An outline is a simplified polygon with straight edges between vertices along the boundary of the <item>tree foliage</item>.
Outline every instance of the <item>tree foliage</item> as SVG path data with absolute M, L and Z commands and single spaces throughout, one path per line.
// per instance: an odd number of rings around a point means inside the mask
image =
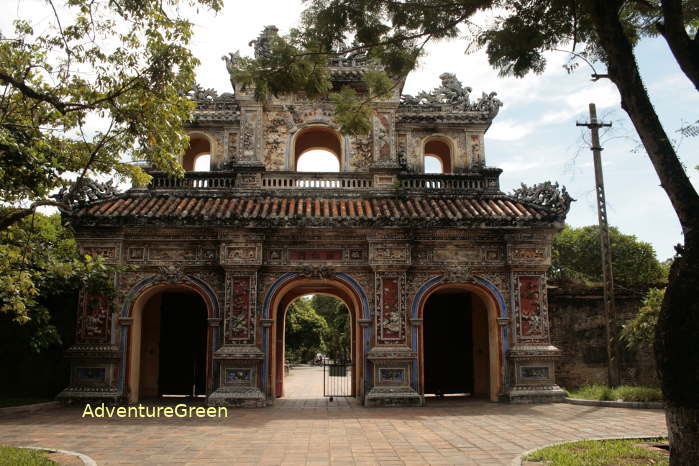
M 79 257 L 76 244 L 71 231 L 63 227 L 59 213 L 49 216 L 36 213 L 0 232 L 0 312 L 3 316 L 3 327 L 16 328 L 18 324 L 26 324 L 31 321 L 30 330 L 26 337 L 26 348 L 37 353 L 53 345 L 61 342 L 53 322 L 51 305 L 55 303 L 54 296 L 75 294 L 82 287 L 96 290 L 108 296 L 112 288 L 113 267 L 107 266 L 101 258 Z
M 603 282 L 602 274 L 599 226 L 589 226 L 578 228 L 573 228 L 566 226 L 554 239 L 552 247 L 552 265 L 551 270 L 553 278 L 566 280 L 597 282 Z M 612 254 L 613 274 L 615 282 L 626 285 L 658 283 L 667 280 L 667 269 L 657 260 L 655 252 L 651 244 L 637 240 L 636 236 L 623 234 L 616 227 L 610 227 L 609 231 Z
M 105 175 L 132 179 L 142 184 L 148 177 L 142 169 L 130 162 L 140 159 L 171 173 L 182 172 L 176 157 L 184 150 L 188 140 L 182 126 L 189 117 L 193 105 L 185 96 L 194 83 L 194 69 L 198 62 L 187 48 L 192 32 L 190 22 L 177 14 L 178 0 L 157 0 L 96 2 L 89 0 L 66 0 L 62 3 L 46 0 L 47 8 L 52 19 L 36 30 L 29 18 L 15 21 L 13 31 L 0 31 L 0 198 L 12 207 L 3 212 L 0 223 L 3 228 L 31 213 L 34 206 L 56 204 L 49 196 L 58 189 L 67 185 L 67 178 L 81 178 Z M 215 9 L 221 8 L 221 0 L 186 0 L 187 4 L 202 4 Z
M 324 336 L 328 330 L 328 325 L 324 318 L 317 313 L 313 307 L 309 298 L 302 298 L 294 301 L 288 309 L 286 315 L 285 344 L 286 358 L 291 360 L 306 361 L 312 360 L 316 353 L 324 353 L 326 349 L 324 341 Z
M 662 304 L 664 298 L 665 290 L 658 288 L 650 288 L 643 301 L 642 305 L 636 317 L 624 326 L 621 333 L 621 338 L 626 342 L 626 346 L 630 349 L 634 349 L 645 348 L 652 349 L 655 337 L 656 327 Z
M 349 312 L 345 304 L 341 301 L 332 297 L 320 295 L 314 295 L 311 301 L 311 305 L 316 311 L 320 315 L 324 318 L 328 325 L 328 329 L 324 337 L 325 347 L 329 358 L 334 360 L 347 361 L 351 360 L 351 320 Z

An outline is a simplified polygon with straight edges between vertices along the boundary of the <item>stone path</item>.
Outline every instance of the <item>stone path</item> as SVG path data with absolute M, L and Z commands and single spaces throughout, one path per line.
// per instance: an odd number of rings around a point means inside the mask
M 82 418 L 82 407 L 67 407 L 14 418 L 0 418 L 0 444 L 38 446 L 82 452 L 101 464 L 286 464 L 291 465 L 320 464 L 433 464 L 508 465 L 521 452 L 558 441 L 605 437 L 642 437 L 666 435 L 664 411 L 579 406 L 566 404 L 515 405 L 473 400 L 435 400 L 422 408 L 365 408 L 347 400 L 337 399 L 332 403 L 317 397 L 313 371 L 300 371 L 287 379 L 287 398 L 278 400 L 274 407 L 259 409 L 230 409 L 227 418 L 214 419 L 180 418 Z
M 342 397 L 334 397 L 332 403 L 328 398 L 323 396 L 323 368 L 320 366 L 311 366 L 301 365 L 293 368 L 284 380 L 284 397 L 276 400 L 274 408 L 319 408 L 323 407 L 332 408 L 349 408 L 359 405 L 354 398 Z

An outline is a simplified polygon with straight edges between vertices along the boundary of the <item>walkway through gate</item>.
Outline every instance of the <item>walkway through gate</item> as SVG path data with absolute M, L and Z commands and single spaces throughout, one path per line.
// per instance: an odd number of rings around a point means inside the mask
M 333 401 L 334 397 L 352 397 L 352 363 L 349 361 L 335 361 L 324 358 L 323 365 L 323 387 L 324 397 L 329 398 L 329 401 Z

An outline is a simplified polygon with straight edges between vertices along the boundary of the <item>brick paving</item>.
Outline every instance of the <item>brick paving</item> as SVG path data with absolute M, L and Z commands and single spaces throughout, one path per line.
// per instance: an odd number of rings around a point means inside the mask
M 317 388 L 311 379 L 297 380 L 290 376 L 287 380 L 287 397 L 267 409 L 230 409 L 228 419 L 186 419 L 168 418 L 146 419 L 82 419 L 82 407 L 67 407 L 19 417 L 0 419 L 0 444 L 49 447 L 80 452 L 90 456 L 100 464 L 265 464 L 269 465 L 352 464 L 459 464 L 482 465 L 507 464 L 524 451 L 559 441 L 605 437 L 644 437 L 667 434 L 663 411 L 578 406 L 569 404 L 515 405 L 474 400 L 435 400 L 422 408 L 364 408 L 353 402 L 331 403 L 317 396 Z M 318 377 L 313 371 L 304 371 L 308 377 Z

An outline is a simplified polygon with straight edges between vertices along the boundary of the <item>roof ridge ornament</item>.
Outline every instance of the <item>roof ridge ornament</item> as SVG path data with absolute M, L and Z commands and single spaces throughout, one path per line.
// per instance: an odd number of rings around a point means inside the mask
M 470 102 L 470 95 L 473 89 L 468 86 L 464 86 L 454 73 L 442 73 L 439 77 L 441 81 L 441 85 L 428 92 L 423 90 L 415 96 L 408 94 L 401 95 L 401 106 L 408 107 L 412 107 L 418 111 L 426 111 L 430 107 L 434 107 L 434 111 L 442 111 L 446 109 L 438 107 L 452 107 L 447 109 L 458 112 L 475 111 L 487 113 L 489 118 L 494 118 L 503 104 L 497 97 L 497 92 L 487 93 L 483 92 L 481 97 L 475 102 Z
M 519 201 L 529 203 L 546 208 L 552 211 L 559 217 L 565 217 L 569 210 L 571 203 L 575 200 L 568 193 L 565 186 L 559 187 L 558 182 L 554 183 L 548 181 L 534 185 L 530 187 L 523 183 L 520 188 L 515 189 L 511 195 Z

